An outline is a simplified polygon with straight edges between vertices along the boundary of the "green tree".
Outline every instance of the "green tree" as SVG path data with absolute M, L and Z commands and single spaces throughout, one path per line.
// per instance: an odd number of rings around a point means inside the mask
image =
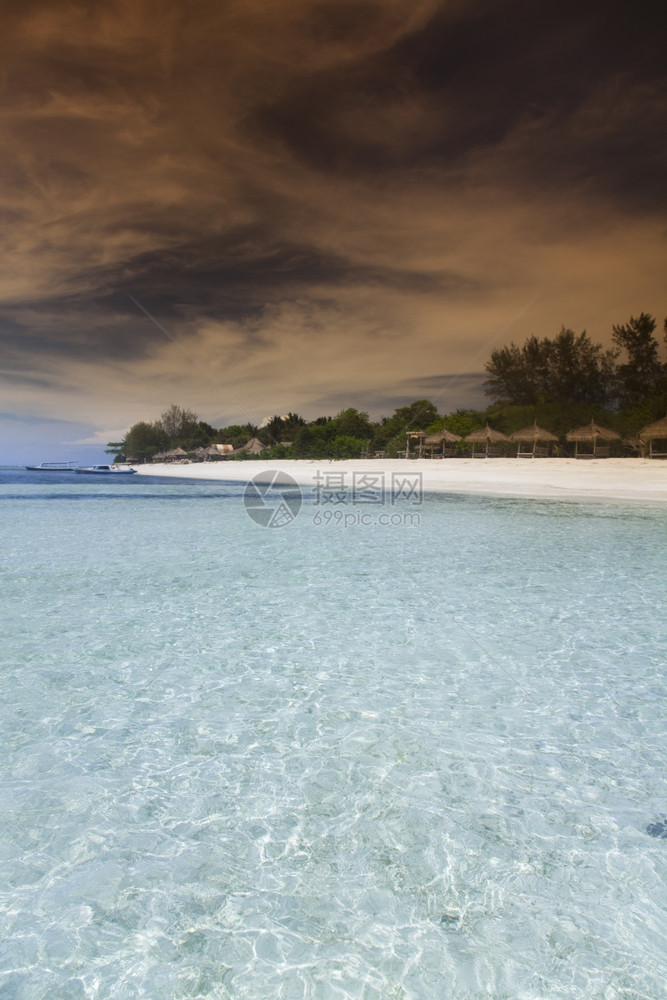
M 496 399 L 520 405 L 533 405 L 549 401 L 565 403 L 582 402 L 603 406 L 613 397 L 615 381 L 615 352 L 592 342 L 585 331 L 578 335 L 564 326 L 555 339 L 530 337 L 521 348 L 514 344 L 494 350 L 485 367 L 488 377 L 485 383 L 487 394 Z
M 292 448 L 294 456 L 298 458 L 331 458 L 331 443 L 336 432 L 333 420 L 326 423 L 311 423 L 300 428 L 295 436 Z
M 307 422 L 303 417 L 295 413 L 289 412 L 285 417 L 274 415 L 269 422 L 258 434 L 263 443 L 272 446 L 286 440 L 293 441 L 301 427 L 305 426 Z
M 198 437 L 200 420 L 194 412 L 173 404 L 161 415 L 158 422 L 173 446 L 184 440 Z
M 535 367 L 530 365 L 528 361 L 529 351 L 512 343 L 508 346 L 493 350 L 490 359 L 485 366 L 488 377 L 485 382 L 485 393 L 495 399 L 511 401 L 518 404 L 534 404 L 538 394 L 538 377 Z M 531 338 L 532 353 L 535 354 L 535 346 L 540 343 L 535 338 Z
M 369 418 L 368 413 L 361 412 L 354 408 L 348 408 L 338 413 L 333 419 L 332 423 L 335 425 L 336 433 L 340 435 L 352 437 L 367 441 L 373 437 L 374 430 Z
M 620 351 L 624 352 L 627 360 L 618 366 L 616 371 L 618 396 L 623 405 L 633 404 L 661 390 L 667 374 L 667 366 L 661 363 L 659 355 L 659 344 L 654 335 L 656 320 L 648 314 L 642 313 L 637 317 L 631 317 L 627 324 L 613 326 L 613 340 Z
M 154 423 L 141 421 L 130 428 L 123 442 L 125 455 L 128 461 L 148 461 L 157 453 L 163 451 L 169 447 L 169 440 L 160 422 Z
M 300 415 L 295 413 L 289 412 L 287 416 L 283 421 L 283 433 L 286 438 L 290 440 L 294 438 L 300 428 L 306 425 L 307 421 Z
M 211 439 L 211 443 L 219 443 L 232 444 L 235 449 L 241 448 L 244 445 L 252 438 L 258 436 L 258 427 L 250 423 L 242 425 L 230 425 L 213 432 Z
M 105 451 L 105 453 L 112 456 L 114 461 L 125 461 L 125 444 L 124 440 L 119 442 L 108 442 Z
M 359 458 L 366 445 L 365 441 L 350 435 L 343 435 L 339 434 L 334 437 L 330 445 L 330 457 L 336 459 L 348 459 Z
M 484 427 L 487 421 L 487 415 L 480 411 L 469 409 L 459 409 L 453 413 L 446 416 L 444 420 L 444 427 L 453 433 L 463 437 L 480 428 Z
M 373 444 L 375 448 L 392 452 L 402 449 L 405 445 L 405 437 L 408 431 L 424 430 L 431 426 L 438 418 L 437 408 L 430 401 L 422 399 L 405 406 L 396 409 L 393 416 L 385 420 L 377 426 Z

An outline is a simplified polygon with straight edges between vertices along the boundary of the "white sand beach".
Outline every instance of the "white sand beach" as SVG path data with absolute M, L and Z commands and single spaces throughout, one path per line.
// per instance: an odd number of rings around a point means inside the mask
M 328 461 L 324 460 L 227 461 L 180 465 L 172 464 L 155 464 L 135 466 L 140 475 L 239 482 L 246 482 L 263 472 L 280 470 L 290 475 L 301 485 L 332 484 L 331 473 L 343 474 L 339 482 L 344 486 L 352 486 L 354 473 L 385 474 L 386 486 L 390 485 L 392 474 L 421 473 L 424 491 L 450 492 L 540 498 L 580 498 L 667 503 L 667 462 L 637 458 L 576 460 L 564 458 L 542 459 L 495 459 L 371 460 Z

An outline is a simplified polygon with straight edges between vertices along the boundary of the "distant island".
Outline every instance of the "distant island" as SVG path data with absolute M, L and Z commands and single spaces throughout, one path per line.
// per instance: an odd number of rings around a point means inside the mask
M 605 349 L 591 340 L 585 332 L 578 334 L 564 327 L 555 338 L 530 337 L 521 347 L 513 344 L 493 351 L 486 365 L 486 392 L 493 402 L 484 410 L 462 409 L 441 415 L 433 402 L 422 398 L 395 410 L 393 414 L 373 422 L 366 411 L 350 407 L 333 416 L 320 416 L 310 422 L 295 412 L 273 417 L 262 425 L 247 424 L 214 428 L 192 411 L 173 404 L 154 422 L 142 421 L 132 426 L 122 441 L 109 443 L 106 450 L 115 460 L 136 463 L 170 460 L 247 460 L 261 454 L 262 459 L 345 459 L 365 457 L 395 457 L 425 450 L 437 454 L 440 447 L 463 457 L 475 447 L 468 436 L 488 428 L 497 435 L 493 447 L 502 454 L 515 455 L 518 444 L 509 440 L 513 434 L 538 426 L 549 431 L 552 454 L 573 455 L 579 444 L 572 437 L 572 430 L 592 423 L 610 431 L 607 452 L 615 455 L 640 454 L 644 444 L 637 436 L 641 429 L 667 415 L 667 363 L 661 357 L 661 346 L 655 335 L 657 323 L 651 315 L 642 313 L 625 324 L 613 327 L 613 348 Z M 667 343 L 667 318 L 663 326 Z

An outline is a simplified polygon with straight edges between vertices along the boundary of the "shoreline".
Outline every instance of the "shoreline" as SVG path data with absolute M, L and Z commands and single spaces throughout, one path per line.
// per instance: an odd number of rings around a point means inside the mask
M 445 459 L 297 460 L 257 460 L 193 463 L 185 465 L 155 464 L 134 466 L 139 475 L 210 481 L 247 482 L 259 474 L 280 471 L 289 475 L 300 485 L 333 484 L 332 473 L 338 473 L 336 482 L 345 488 L 353 485 L 354 478 L 367 473 L 376 477 L 383 475 L 386 487 L 390 488 L 393 476 L 421 474 L 423 492 L 449 492 L 540 499 L 580 499 L 667 503 L 667 462 L 639 458 L 595 459 L 551 458 L 539 459 L 496 458 L 488 459 Z

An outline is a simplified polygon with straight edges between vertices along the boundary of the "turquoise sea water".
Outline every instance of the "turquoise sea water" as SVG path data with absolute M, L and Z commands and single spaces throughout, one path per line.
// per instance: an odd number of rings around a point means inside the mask
M 418 509 L 419 523 L 324 523 L 311 496 L 286 528 L 261 528 L 244 511 L 241 486 L 171 480 L 89 481 L 0 473 L 0 735 L 2 750 L 0 849 L 0 999 L 147 998 L 222 1000 L 506 1000 L 658 1000 L 667 980 L 667 840 L 654 836 L 667 812 L 665 557 L 667 553 L 667 511 L 661 507 L 431 495 Z

